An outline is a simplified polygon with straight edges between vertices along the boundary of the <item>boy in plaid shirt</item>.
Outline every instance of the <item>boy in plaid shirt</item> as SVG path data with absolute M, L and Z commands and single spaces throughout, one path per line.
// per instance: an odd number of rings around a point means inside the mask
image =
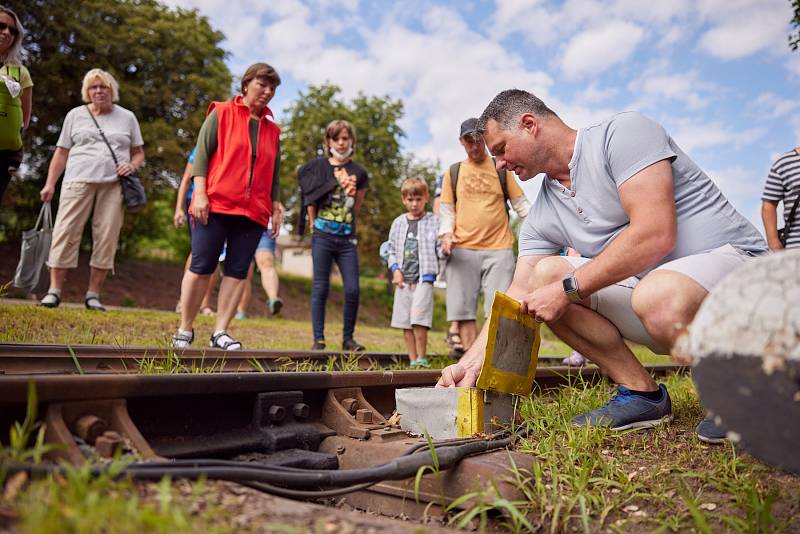
M 395 291 L 391 327 L 403 329 L 411 367 L 425 367 L 430 366 L 426 357 L 428 331 L 431 327 L 433 314 L 433 284 L 438 272 L 438 257 L 441 253 L 438 238 L 438 217 L 425 210 L 429 195 L 428 186 L 422 178 L 407 178 L 401 186 L 402 201 L 408 212 L 397 217 L 393 222 L 390 230 L 387 263 L 393 274 L 392 282 L 396 286 Z

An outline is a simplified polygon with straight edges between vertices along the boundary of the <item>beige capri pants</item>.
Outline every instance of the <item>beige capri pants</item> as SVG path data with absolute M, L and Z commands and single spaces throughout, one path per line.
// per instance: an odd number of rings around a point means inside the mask
M 89 266 L 99 269 L 113 270 L 120 232 L 124 218 L 124 212 L 121 186 L 119 181 L 95 183 L 91 182 L 70 182 L 62 184 L 59 206 L 54 227 L 51 247 L 47 264 L 51 268 L 61 268 L 68 269 L 77 267 L 79 247 L 84 228 L 91 213 L 92 217 L 92 253 Z

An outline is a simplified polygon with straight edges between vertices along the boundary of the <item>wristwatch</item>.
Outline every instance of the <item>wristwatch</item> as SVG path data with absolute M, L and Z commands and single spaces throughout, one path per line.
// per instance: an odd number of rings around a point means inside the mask
M 574 275 L 574 271 L 568 274 L 562 281 L 562 285 L 565 293 L 571 302 L 576 303 L 580 302 L 582 299 L 579 293 L 579 287 L 578 282 Z

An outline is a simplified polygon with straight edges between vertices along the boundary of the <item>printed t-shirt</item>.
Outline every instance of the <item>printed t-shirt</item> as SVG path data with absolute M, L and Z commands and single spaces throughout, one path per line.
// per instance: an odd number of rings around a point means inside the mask
M 420 275 L 419 254 L 418 227 L 419 219 L 408 219 L 408 227 L 404 243 L 402 270 L 405 282 L 410 283 L 416 283 L 419 279 Z
M 677 221 L 677 240 L 675 248 L 666 257 L 638 275 L 642 276 L 657 266 L 675 259 L 706 252 L 727 244 L 756 255 L 767 253 L 766 243 L 756 228 L 732 206 L 713 182 L 679 147 L 658 123 L 635 112 L 624 112 L 602 122 L 579 130 L 572 159 L 569 164 L 572 188 L 566 188 L 558 181 L 545 176 L 538 195 L 519 233 L 519 256 L 557 254 L 566 244 L 585 257 L 593 258 L 602 252 L 630 222 L 622 206 L 618 190 L 628 179 L 658 161 L 667 160 L 671 161 Z
M 63 182 L 86 182 L 90 183 L 111 182 L 118 180 L 115 163 L 107 146 L 94 123 L 86 106 L 80 106 L 68 111 L 56 146 L 69 150 Z M 110 113 L 94 116 L 112 147 L 119 162 L 130 162 L 130 148 L 144 145 L 138 121 L 132 112 L 118 105 L 114 105 Z
M 483 250 L 511 249 L 513 245 L 513 237 L 510 229 L 508 212 L 501 185 L 493 160 L 487 155 L 483 162 L 476 164 L 469 160 L 461 161 L 457 183 L 457 203 L 455 207 L 455 222 L 454 231 L 455 245 L 460 248 Z M 445 173 L 442 185 L 441 203 L 453 203 L 453 195 L 449 168 Z M 507 173 L 507 187 L 511 200 L 524 194 L 511 173 Z
M 329 193 L 322 197 L 316 205 L 317 211 L 314 223 L 315 232 L 340 236 L 351 235 L 355 233 L 355 215 L 354 210 L 355 197 L 348 197 L 341 186 L 337 185 Z M 356 190 L 366 189 L 368 185 L 368 175 L 365 169 L 353 161 L 350 161 L 343 166 L 348 174 L 356 176 Z M 333 176 L 334 167 L 327 159 L 321 159 L 320 164 L 327 167 L 326 171 Z

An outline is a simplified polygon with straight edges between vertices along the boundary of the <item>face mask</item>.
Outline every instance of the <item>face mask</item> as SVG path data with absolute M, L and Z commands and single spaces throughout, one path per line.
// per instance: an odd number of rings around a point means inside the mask
M 342 153 L 339 152 L 331 146 L 330 149 L 331 154 L 336 160 L 340 161 L 344 161 L 348 159 L 353 154 L 353 150 L 352 146 L 348 148 L 346 152 Z

